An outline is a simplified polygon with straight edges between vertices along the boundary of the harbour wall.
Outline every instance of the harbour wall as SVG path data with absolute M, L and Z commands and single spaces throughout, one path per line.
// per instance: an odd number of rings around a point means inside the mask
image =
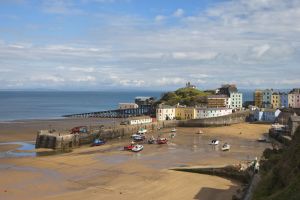
M 67 150 L 78 147 L 81 145 L 90 144 L 97 138 L 104 140 L 110 140 L 116 138 L 124 138 L 129 137 L 133 134 L 137 132 L 140 128 L 144 128 L 148 130 L 149 133 L 155 134 L 159 128 L 170 128 L 177 127 L 179 122 L 174 120 L 174 121 L 152 122 L 154 123 L 139 125 L 126 125 L 109 128 L 102 128 L 92 127 L 91 133 L 69 134 L 56 132 L 52 133 L 47 130 L 42 130 L 37 133 L 36 142 L 36 148 L 48 148 L 58 150 Z
M 243 122 L 249 121 L 250 111 L 241 111 L 229 115 L 217 117 L 200 119 L 196 119 L 184 121 L 179 121 L 178 125 L 182 127 L 202 127 L 221 126 L 226 126 Z

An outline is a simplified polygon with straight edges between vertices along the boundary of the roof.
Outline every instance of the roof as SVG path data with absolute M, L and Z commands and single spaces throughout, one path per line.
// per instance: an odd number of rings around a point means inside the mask
M 136 97 L 135 98 L 135 99 L 146 100 L 154 97 L 144 96 L 138 96 Z

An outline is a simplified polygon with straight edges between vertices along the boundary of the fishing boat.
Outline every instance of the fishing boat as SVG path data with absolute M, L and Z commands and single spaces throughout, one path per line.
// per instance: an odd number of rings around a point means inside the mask
M 215 139 L 213 140 L 212 140 L 210 144 L 213 145 L 218 145 L 219 144 L 219 140 Z
M 228 143 L 224 143 L 222 147 L 222 151 L 226 151 L 230 150 L 230 145 Z
M 99 139 L 95 139 L 92 144 L 92 146 L 99 146 L 105 144 L 105 141 Z
M 157 140 L 157 144 L 166 144 L 168 140 L 166 139 L 168 138 L 158 138 Z
M 131 150 L 134 152 L 138 152 L 142 150 L 143 150 L 143 145 L 140 145 L 138 144 L 134 146 Z

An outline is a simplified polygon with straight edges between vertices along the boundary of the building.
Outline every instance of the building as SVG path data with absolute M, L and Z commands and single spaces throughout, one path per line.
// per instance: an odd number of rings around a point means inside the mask
M 292 116 L 290 116 L 288 123 L 288 125 L 291 136 L 293 136 L 300 125 L 300 116 L 294 115 Z
M 275 92 L 271 95 L 271 100 L 272 108 L 280 108 L 281 106 L 281 102 L 280 99 L 281 101 L 280 94 L 276 92 Z
M 288 108 L 289 107 L 288 102 L 288 94 L 286 93 L 279 93 L 280 97 L 280 107 L 283 108 Z
M 155 103 L 155 98 L 153 97 L 136 97 L 135 99 L 135 103 L 140 106 L 151 105 L 149 106 L 153 105 L 154 101 Z
M 131 118 L 128 122 L 129 125 L 134 125 L 147 124 L 152 123 L 152 118 L 150 117 L 144 116 L 140 116 L 142 117 Z
M 230 102 L 231 100 L 230 108 L 235 109 L 241 109 L 243 106 L 243 94 L 238 92 L 231 92 L 230 95 Z
M 282 112 L 278 109 L 271 109 L 266 108 L 262 109 L 256 109 L 254 112 L 254 121 L 273 122 L 272 123 L 276 121 L 276 119 L 279 115 Z
M 195 108 L 191 107 L 176 107 L 175 110 L 175 115 L 176 119 L 185 120 L 191 119 L 195 119 L 196 117 L 196 112 Z
M 186 88 L 191 88 L 195 89 L 198 88 L 194 85 L 193 85 L 189 82 L 187 82 L 186 85 L 185 89 Z
M 288 97 L 288 103 L 289 107 L 294 108 L 300 108 L 300 88 L 297 88 L 293 89 L 293 90 L 289 92 Z
M 263 91 L 261 90 L 255 90 L 254 95 L 254 105 L 257 107 L 262 108 L 263 102 Z
M 119 108 L 120 110 L 129 109 L 137 109 L 139 106 L 135 103 L 119 103 Z
M 267 89 L 263 90 L 263 100 L 262 107 L 265 108 L 272 108 L 272 101 L 271 103 L 272 99 L 273 89 Z
M 220 95 L 225 95 L 229 97 L 231 93 L 236 93 L 238 92 L 237 88 L 235 84 L 225 84 L 220 87 L 222 88 L 220 88 L 215 92 Z
M 196 119 L 210 118 L 214 117 L 218 117 L 227 115 L 232 114 L 232 109 L 230 108 L 196 108 Z
M 211 108 L 215 108 L 222 107 L 229 108 L 231 104 L 231 100 L 228 96 L 224 95 L 209 95 L 211 96 L 207 96 L 207 107 Z
M 159 105 L 157 109 L 156 110 L 156 117 L 158 121 L 171 120 L 175 119 L 175 107 L 170 106 L 166 105 Z

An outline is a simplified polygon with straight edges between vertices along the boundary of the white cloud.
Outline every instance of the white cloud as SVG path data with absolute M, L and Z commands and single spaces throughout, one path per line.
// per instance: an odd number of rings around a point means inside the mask
M 216 57 L 218 54 L 214 52 L 175 52 L 171 54 L 174 59 L 194 60 L 210 60 L 216 58 Z
M 160 22 L 164 21 L 167 17 L 163 15 L 157 15 L 155 18 L 156 23 L 157 22 Z
M 178 17 L 182 17 L 184 14 L 184 10 L 180 8 L 176 10 L 173 14 L 173 16 Z

